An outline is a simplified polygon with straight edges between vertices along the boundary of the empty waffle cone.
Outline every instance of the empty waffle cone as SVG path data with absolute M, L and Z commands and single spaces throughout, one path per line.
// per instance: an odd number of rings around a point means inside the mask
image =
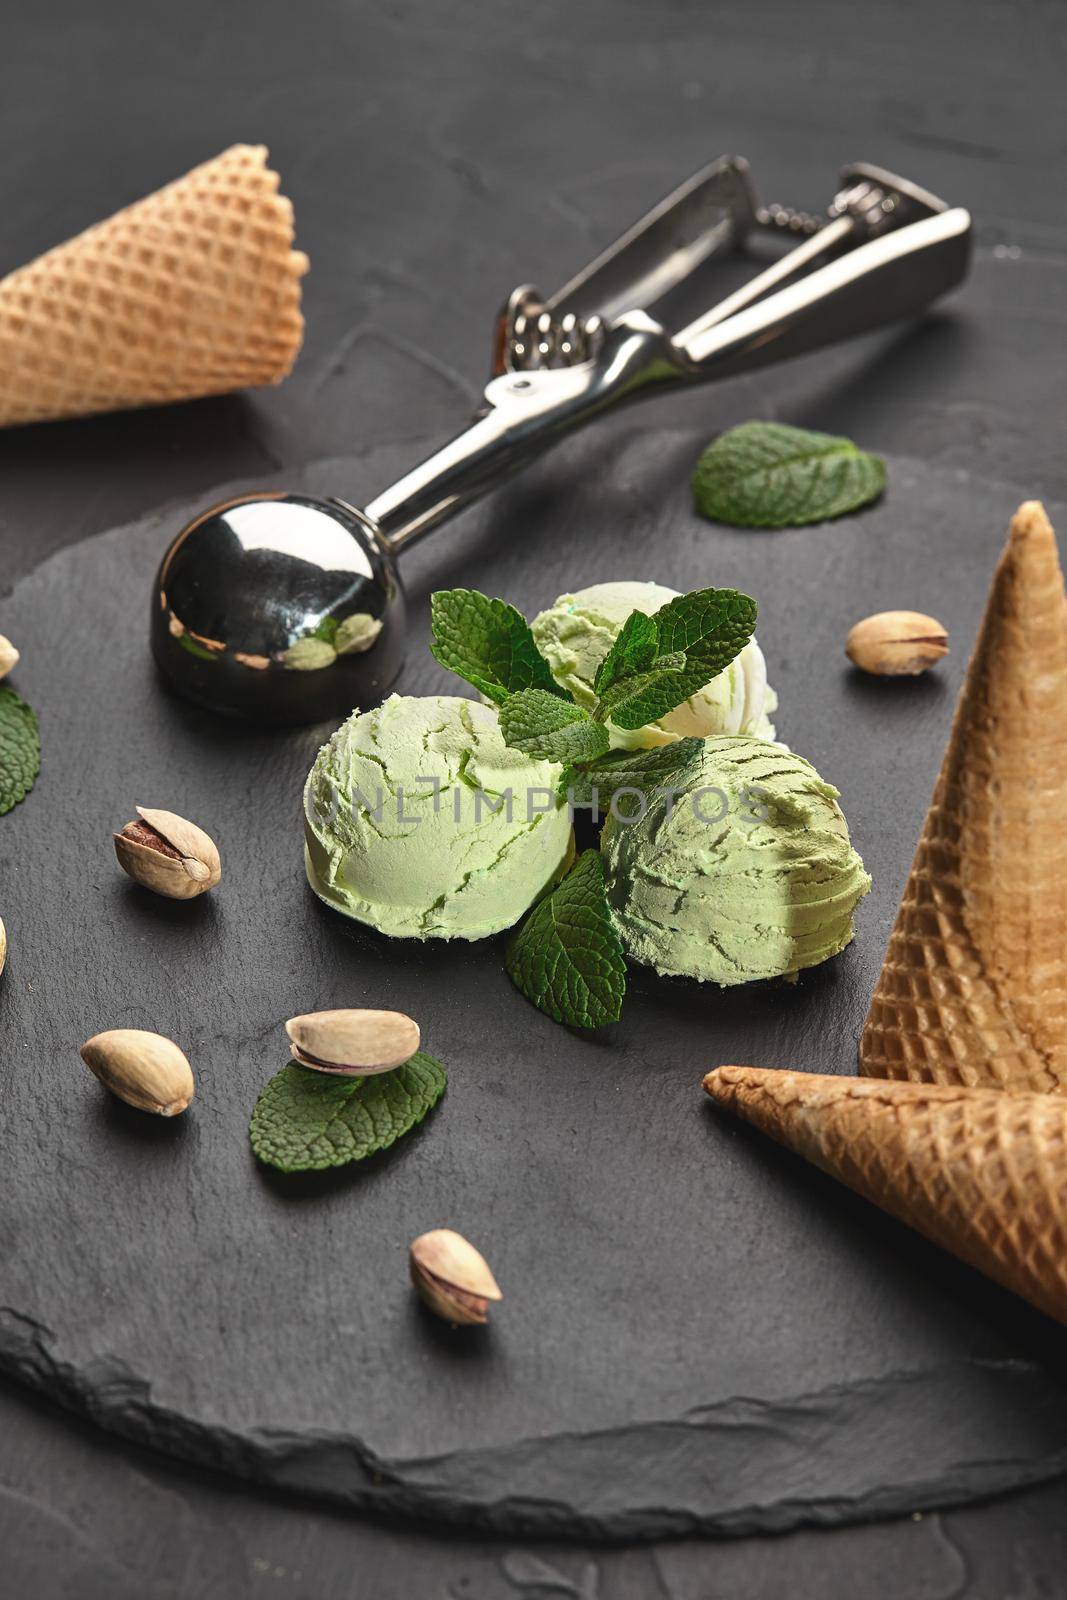
M 948 745 L 860 1043 L 860 1070 L 869 1076 L 1036 1091 L 1067 1091 L 1067 602 L 1053 531 L 1039 502 L 1020 506 L 994 578 L 976 647 L 962 688 Z
M 299 281 L 308 259 L 294 249 L 292 204 L 278 193 L 278 176 L 267 167 L 265 147 L 239 145 L 0 280 L 0 426 L 187 399 L 278 382 L 290 372 L 303 337 Z
M 1059 1320 L 1067 1323 L 1067 1101 L 1060 1097 L 811 1074 L 726 1065 L 706 1075 L 703 1088 L 716 1101 L 942 1247 Z

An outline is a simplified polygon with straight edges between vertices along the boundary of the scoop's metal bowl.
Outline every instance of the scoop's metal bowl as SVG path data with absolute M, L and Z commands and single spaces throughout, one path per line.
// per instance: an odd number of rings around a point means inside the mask
M 341 501 L 280 492 L 238 498 L 212 508 L 184 529 L 163 557 L 152 599 L 152 654 L 169 684 L 189 701 L 227 715 L 281 726 L 336 719 L 358 706 L 377 702 L 394 683 L 404 659 L 404 595 L 394 562 L 369 517 Z

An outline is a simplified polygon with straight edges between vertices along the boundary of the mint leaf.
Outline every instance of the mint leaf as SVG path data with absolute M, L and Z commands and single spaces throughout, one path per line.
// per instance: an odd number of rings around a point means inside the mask
M 527 689 L 511 696 L 500 709 L 501 730 L 506 744 L 531 756 L 562 763 L 589 761 L 606 752 L 611 744 L 605 727 L 591 719 L 588 713 L 569 700 L 564 700 L 537 689 Z
M 883 459 L 861 451 L 847 439 L 775 423 L 747 422 L 724 432 L 702 453 L 691 482 L 696 510 L 710 519 L 742 527 L 778 528 L 808 524 L 847 514 L 880 496 L 886 485 L 886 469 Z
M 284 1172 L 321 1170 L 361 1160 L 387 1148 L 418 1124 L 439 1100 L 446 1086 L 446 1072 L 434 1059 L 420 1051 L 392 1072 L 365 1077 L 337 1077 L 290 1063 L 267 1082 L 256 1103 L 249 1128 L 253 1151 L 259 1160 Z
M 668 665 L 662 667 L 657 664 L 650 671 L 617 681 L 600 698 L 594 711 L 599 718 L 612 720 L 621 728 L 636 729 L 655 721 L 683 702 L 693 690 L 685 689 L 684 657 L 671 655 Z M 702 687 L 706 679 L 701 678 L 695 687 Z
M 639 611 L 634 611 L 629 616 L 597 670 L 593 687 L 597 696 L 620 679 L 645 671 L 651 666 L 658 653 L 658 628 L 653 618 Z
M 643 751 L 615 751 L 586 767 L 567 769 L 561 777 L 559 791 L 562 798 L 569 798 L 574 806 L 595 806 L 604 814 L 610 809 L 613 797 L 622 791 L 636 791 L 650 798 L 658 790 L 669 787 L 702 760 L 705 746 L 704 739 L 686 738 L 666 745 Z
M 0 815 L 7 812 L 24 799 L 32 788 L 40 770 L 40 748 L 38 722 L 32 708 L 7 685 L 0 684 Z
M 528 688 L 537 688 L 556 697 L 568 698 L 565 690 L 555 683 L 548 665 L 538 651 L 528 624 L 520 612 L 502 600 L 489 598 L 475 590 L 457 589 L 436 592 L 431 596 L 432 653 L 441 665 L 458 674 L 494 703 L 503 704 L 510 695 Z
M 601 694 L 595 714 L 610 719 L 623 729 L 637 729 L 668 714 L 725 669 L 753 635 L 758 607 L 750 597 L 730 589 L 704 589 L 677 597 L 655 613 L 660 652 L 648 671 L 618 680 Z
M 626 971 L 622 945 L 607 902 L 602 858 L 596 849 L 584 851 L 576 865 L 551 894 L 532 910 L 508 946 L 505 964 L 510 978 L 529 1001 L 556 1021 L 578 1027 L 593 1028 L 619 1019 L 626 985 Z
M 685 654 L 685 673 L 704 672 L 699 688 L 716 676 L 738 655 L 755 630 L 758 609 L 755 600 L 737 590 L 709 588 L 688 593 L 671 600 L 655 614 L 660 643 L 661 657 L 657 664 L 662 666 L 667 653 Z

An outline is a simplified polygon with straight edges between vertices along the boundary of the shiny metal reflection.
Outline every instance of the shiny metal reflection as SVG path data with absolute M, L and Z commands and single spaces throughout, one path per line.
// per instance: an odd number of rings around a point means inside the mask
M 211 509 L 185 528 L 162 559 L 154 597 L 150 639 L 155 660 L 170 684 L 195 703 L 227 715 L 279 724 L 296 724 L 340 717 L 356 706 L 376 703 L 393 685 L 403 660 L 404 593 L 392 558 L 367 517 L 339 500 L 280 493 L 241 497 Z

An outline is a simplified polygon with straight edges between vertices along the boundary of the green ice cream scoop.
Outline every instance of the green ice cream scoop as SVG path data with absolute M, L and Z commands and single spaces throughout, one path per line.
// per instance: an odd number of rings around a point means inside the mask
M 599 584 L 560 597 L 531 624 L 537 647 L 547 661 L 556 681 L 587 709 L 594 703 L 593 683 L 598 667 L 629 615 L 636 610 L 651 615 L 678 596 L 678 591 L 651 582 L 625 581 Z M 607 724 L 614 748 L 649 748 L 688 738 L 729 733 L 749 733 L 765 739 L 776 738 L 770 717 L 777 705 L 777 696 L 767 683 L 766 661 L 754 637 L 723 672 L 660 721 L 631 731 Z
M 353 714 L 320 751 L 305 785 L 305 861 L 310 886 L 328 905 L 393 937 L 480 939 L 513 925 L 572 858 L 573 840 L 569 814 L 555 797 L 560 768 L 505 747 L 495 708 L 459 697 L 393 697 L 374 710 Z
M 837 793 L 805 759 L 749 736 L 724 736 L 708 739 L 701 764 L 672 795 L 658 794 L 632 822 L 609 817 L 602 834 L 609 899 L 628 954 L 665 975 L 681 975 L 725 985 L 791 974 L 836 956 L 853 938 L 853 912 L 872 881 L 852 845 Z

